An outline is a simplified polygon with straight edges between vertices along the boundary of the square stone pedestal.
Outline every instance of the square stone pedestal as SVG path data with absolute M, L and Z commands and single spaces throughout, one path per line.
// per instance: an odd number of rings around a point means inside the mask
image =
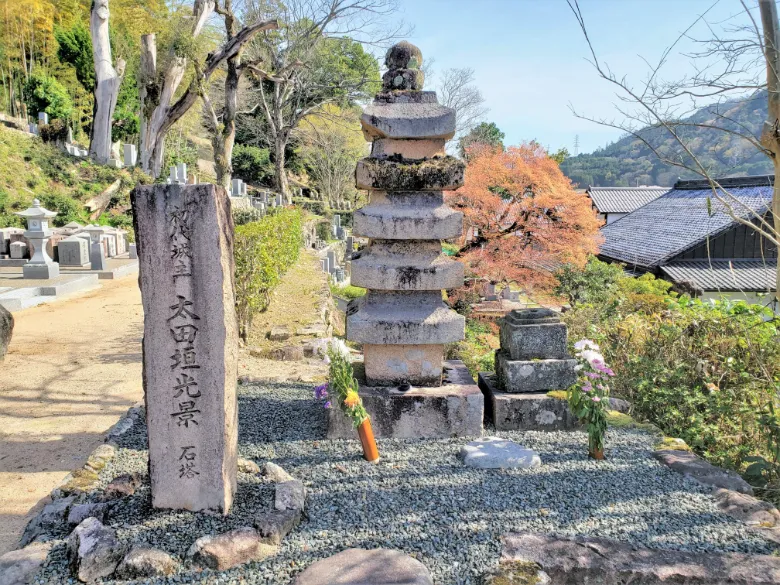
M 501 387 L 512 392 L 541 392 L 545 391 L 567 389 L 577 381 L 576 360 L 572 358 L 564 359 L 513 360 L 505 350 L 501 349 L 496 352 L 495 361 L 495 367 Z
M 496 430 L 548 431 L 569 430 L 575 430 L 580 428 L 580 424 L 569 408 L 567 400 L 554 398 L 544 393 L 508 393 L 499 390 L 496 376 L 490 373 L 482 372 L 478 376 L 478 385 L 485 397 L 485 422 L 494 424 Z
M 60 275 L 59 264 L 57 263 L 36 264 L 28 263 L 23 266 L 23 277 L 26 279 L 31 279 L 46 280 L 55 278 Z
M 445 361 L 444 366 L 444 383 L 438 387 L 413 388 L 406 392 L 401 392 L 395 387 L 370 387 L 361 383 L 359 393 L 370 416 L 375 436 L 382 438 L 440 438 L 481 436 L 484 416 L 484 397 L 463 363 L 459 361 Z M 349 419 L 335 406 L 329 410 L 328 438 L 353 438 L 357 435 Z M 356 376 L 360 382 L 362 377 L 356 371 Z

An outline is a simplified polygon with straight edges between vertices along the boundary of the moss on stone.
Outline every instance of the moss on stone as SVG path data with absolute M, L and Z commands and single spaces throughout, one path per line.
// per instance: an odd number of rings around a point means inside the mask
M 484 576 L 482 581 L 483 585 L 536 585 L 542 582 L 539 576 L 540 567 L 536 563 L 523 561 L 514 561 L 512 562 L 502 563 L 497 569 Z
M 86 493 L 95 489 L 99 483 L 99 478 L 96 472 L 86 468 L 82 468 L 72 472 L 58 489 L 64 495 Z
M 651 423 L 645 423 L 634 420 L 630 415 L 613 410 L 607 411 L 607 421 L 609 426 L 616 428 L 625 428 L 641 430 L 654 434 L 661 434 L 661 432 L 656 426 Z
M 564 390 L 555 390 L 547 392 L 547 396 L 553 398 L 563 400 L 568 400 L 568 392 Z
M 655 446 L 655 450 L 673 450 L 686 451 L 691 452 L 692 450 L 685 441 L 679 438 L 664 436 Z
M 397 157 L 382 159 L 367 158 L 359 161 L 357 174 L 359 187 L 390 191 L 405 191 L 438 190 L 456 188 L 463 183 L 465 167 L 463 162 L 451 156 L 440 156 L 429 159 L 415 160 L 408 160 Z

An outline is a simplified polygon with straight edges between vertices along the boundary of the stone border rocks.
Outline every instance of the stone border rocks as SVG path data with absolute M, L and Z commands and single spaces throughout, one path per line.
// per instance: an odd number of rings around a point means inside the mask
M 408 585 L 434 585 L 431 576 L 427 568 L 417 560 L 406 555 L 400 551 L 387 549 L 367 550 L 352 548 L 325 559 L 313 563 L 294 580 L 293 585 L 363 585 L 367 584 Z
M 584 537 L 569 539 L 530 533 L 516 533 L 503 536 L 502 568 L 505 572 L 503 580 L 495 579 L 487 583 L 550 583 L 554 585 L 579 585 L 583 583 L 640 583 L 644 585 L 666 585 L 674 583 L 689 585 L 775 585 L 780 583 L 780 558 L 775 556 L 734 553 L 697 553 L 643 548 L 608 539 Z M 536 568 L 535 580 L 521 580 Z M 524 571 L 513 581 L 512 570 Z
M 753 495 L 753 488 L 736 472 L 716 467 L 692 452 L 677 450 L 658 450 L 653 453 L 654 458 L 671 469 L 703 484 L 717 488 L 723 488 L 744 494 Z

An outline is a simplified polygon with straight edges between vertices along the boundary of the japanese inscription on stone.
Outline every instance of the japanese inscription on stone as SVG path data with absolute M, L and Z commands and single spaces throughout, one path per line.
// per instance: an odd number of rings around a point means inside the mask
M 144 332 L 144 381 L 149 432 L 150 470 L 153 506 L 164 508 L 229 510 L 235 488 L 237 422 L 235 393 L 237 338 L 233 291 L 232 228 L 228 199 L 223 190 L 212 185 L 159 185 L 137 188 L 133 195 L 145 321 Z

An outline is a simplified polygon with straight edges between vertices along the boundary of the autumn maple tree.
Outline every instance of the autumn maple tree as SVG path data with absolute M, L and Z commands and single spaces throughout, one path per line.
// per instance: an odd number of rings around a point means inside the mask
M 599 229 L 600 222 L 586 194 L 576 192 L 557 164 L 539 144 L 533 142 L 502 149 L 479 144 L 469 150 L 465 185 L 457 191 L 448 193 L 447 200 L 450 206 L 464 213 L 465 227 L 457 257 L 467 265 L 467 271 L 477 278 L 495 283 L 519 282 L 526 290 L 548 289 L 555 283 L 551 272 L 564 262 L 583 266 L 589 254 L 597 253 L 600 242 Z

